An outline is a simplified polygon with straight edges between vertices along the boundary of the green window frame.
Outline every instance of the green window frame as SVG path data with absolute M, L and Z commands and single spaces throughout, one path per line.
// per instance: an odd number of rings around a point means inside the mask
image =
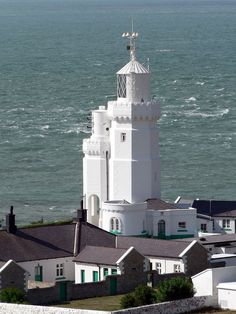
M 104 277 L 108 276 L 108 268 L 104 268 L 103 271 L 103 273 Z
M 117 269 L 111 269 L 111 273 L 112 275 L 116 275 L 117 273 Z

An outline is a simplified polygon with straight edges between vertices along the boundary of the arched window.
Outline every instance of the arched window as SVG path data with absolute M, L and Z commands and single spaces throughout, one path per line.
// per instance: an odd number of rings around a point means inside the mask
M 110 231 L 114 233 L 121 233 L 121 223 L 120 219 L 113 217 L 112 219 L 111 217 L 110 224 Z

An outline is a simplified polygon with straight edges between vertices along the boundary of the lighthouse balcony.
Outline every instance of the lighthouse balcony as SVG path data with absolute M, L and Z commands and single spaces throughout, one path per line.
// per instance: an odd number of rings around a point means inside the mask
M 99 156 L 103 156 L 105 158 L 107 150 L 108 151 L 110 151 L 110 146 L 109 142 L 105 141 L 93 140 L 89 139 L 85 139 L 83 142 L 83 150 L 84 154 L 91 155 Z
M 114 101 L 110 101 L 108 104 L 108 113 L 111 118 L 112 119 L 118 122 L 123 122 L 121 123 L 130 122 L 136 120 L 143 120 L 156 121 L 160 119 L 161 115 L 160 108 L 160 104 L 154 100 L 147 102 L 142 102 L 142 101 L 134 103 L 126 101 L 127 102 Z

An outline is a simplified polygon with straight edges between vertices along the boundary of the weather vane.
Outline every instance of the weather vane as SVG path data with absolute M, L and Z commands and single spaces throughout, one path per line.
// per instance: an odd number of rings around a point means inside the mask
M 130 57 L 131 61 L 134 61 L 136 59 L 135 54 L 135 40 L 138 36 L 138 33 L 136 32 L 134 32 L 133 27 L 133 18 L 132 21 L 132 31 L 130 32 L 124 32 L 122 35 L 122 37 L 127 38 L 129 40 L 129 44 L 127 46 L 127 50 L 131 51 L 130 52 Z

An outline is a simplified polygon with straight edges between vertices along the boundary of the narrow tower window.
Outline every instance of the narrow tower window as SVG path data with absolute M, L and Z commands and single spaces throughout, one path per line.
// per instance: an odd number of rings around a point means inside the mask
M 125 142 L 126 140 L 126 133 L 121 133 L 121 142 Z
M 126 75 L 120 74 L 122 75 L 118 75 L 117 80 L 117 93 L 119 98 L 126 98 Z

